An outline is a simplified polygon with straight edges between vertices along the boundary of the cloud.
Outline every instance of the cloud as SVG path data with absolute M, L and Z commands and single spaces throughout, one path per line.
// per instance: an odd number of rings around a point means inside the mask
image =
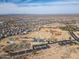
M 28 0 L 26 1 L 27 3 L 31 1 L 33 0 Z
M 63 1 L 79 1 L 79 0 L 60 0 Z
M 79 5 L 79 2 L 75 2 L 71 1 L 73 2 L 54 2 L 42 3 L 26 3 L 28 4 L 24 3 L 18 4 L 19 7 L 23 7 L 34 6 L 53 6 L 62 5 L 60 6 L 65 5 Z
M 79 0 L 77 0 L 74 2 L 74 0 L 73 1 L 70 0 L 70 1 L 68 0 L 68 1 L 65 0 L 62 0 L 66 2 L 62 2 L 60 1 L 60 2 L 48 2 L 48 3 L 28 3 L 26 4 L 26 3 L 15 4 L 15 3 L 2 3 L 0 4 L 0 14 L 79 14 L 79 2 L 76 2 L 79 1 Z M 27 0 L 27 2 L 31 1 L 31 0 Z M 69 1 L 69 2 L 68 1 Z
M 74 14 L 79 13 L 79 5 L 74 6 L 76 5 L 64 5 L 60 6 L 62 5 L 49 6 L 36 6 L 24 7 L 20 7 L 16 6 L 16 8 L 14 4 L 14 6 L 12 5 L 10 5 L 7 9 L 6 5 L 5 8 L 1 8 L 0 10 L 0 14 L 72 14 L 76 13 Z M 13 6 L 12 7 L 12 8 L 9 7 Z
M 16 4 L 10 3 L 1 3 L 0 5 L 0 9 L 5 8 L 16 8 L 18 6 Z
M 8 3 L 6 2 L 11 3 L 17 3 L 15 4 L 22 3 L 42 3 L 55 2 L 73 2 L 71 1 L 75 2 L 79 2 L 79 0 L 0 0 L 0 2 L 3 2 Z

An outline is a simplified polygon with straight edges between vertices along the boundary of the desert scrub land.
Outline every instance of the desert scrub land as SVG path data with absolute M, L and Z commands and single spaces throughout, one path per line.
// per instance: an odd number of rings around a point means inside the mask
M 55 44 L 48 44 L 50 48 L 44 49 L 42 49 L 38 51 L 32 51 L 31 54 L 27 55 L 23 55 L 19 57 L 15 58 L 12 59 L 79 59 L 78 54 L 79 56 L 79 44 L 72 43 L 71 45 L 71 43 L 69 44 L 61 45 L 57 42 L 62 41 L 66 41 L 72 39 L 70 40 L 74 40 L 74 38 L 70 35 L 68 31 L 69 29 L 74 32 L 77 37 L 79 37 L 79 17 L 78 15 L 74 16 L 50 16 L 52 15 L 48 16 L 24 16 L 18 15 L 16 16 L 0 16 L 0 56 L 2 52 L 3 54 L 4 52 L 5 54 L 6 50 L 11 51 L 16 51 L 14 50 L 18 51 L 22 50 L 24 47 L 24 49 L 27 48 L 29 49 L 31 45 L 32 44 L 36 44 L 34 43 L 38 44 L 38 46 L 41 42 L 39 42 L 39 44 L 38 43 L 37 41 L 41 40 L 44 41 L 46 41 L 46 43 L 52 41 L 50 42 L 55 42 Z M 70 25 L 72 27 L 68 28 L 67 28 L 65 24 L 66 24 L 66 23 Z M 34 42 L 35 40 L 36 42 Z M 45 42 L 42 42 L 43 43 Z

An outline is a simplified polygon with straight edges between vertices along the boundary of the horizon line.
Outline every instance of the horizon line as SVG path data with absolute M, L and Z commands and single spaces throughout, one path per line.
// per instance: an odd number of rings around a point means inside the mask
M 43 15 L 49 16 L 53 16 L 51 15 L 55 16 L 53 15 L 57 16 L 55 15 L 64 16 L 70 15 L 71 16 L 79 15 L 79 14 L 0 14 L 0 16 L 14 16 L 18 15 L 16 16 L 21 15 L 27 15 L 32 16 L 30 15 L 34 16 L 32 15 L 37 16 L 42 16 L 40 15 L 44 16 Z

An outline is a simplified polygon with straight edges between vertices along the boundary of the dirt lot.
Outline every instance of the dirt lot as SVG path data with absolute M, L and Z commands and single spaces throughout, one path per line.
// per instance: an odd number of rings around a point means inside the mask
M 79 55 L 78 57 L 79 53 L 79 46 L 75 45 L 71 46 L 70 45 L 64 46 L 60 46 L 56 44 L 52 45 L 51 44 L 51 48 L 44 50 L 40 50 L 42 51 L 37 52 L 37 54 L 29 56 L 28 55 L 28 59 L 79 59 Z M 27 59 L 27 58 L 26 57 L 26 59 Z

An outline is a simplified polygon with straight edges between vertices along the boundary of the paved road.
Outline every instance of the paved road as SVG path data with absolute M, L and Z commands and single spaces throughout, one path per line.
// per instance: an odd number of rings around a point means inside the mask
M 73 31 L 69 31 L 70 35 L 77 41 L 79 42 L 79 38 L 75 35 Z

